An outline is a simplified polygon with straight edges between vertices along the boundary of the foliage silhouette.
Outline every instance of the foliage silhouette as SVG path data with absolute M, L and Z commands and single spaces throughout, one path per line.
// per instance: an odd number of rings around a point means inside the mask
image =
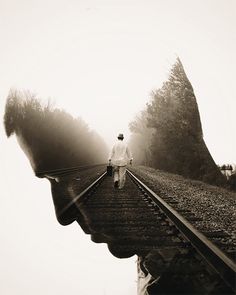
M 151 100 L 147 105 L 146 112 L 146 127 L 152 128 L 153 132 L 149 142 L 149 163 L 154 167 L 165 171 L 182 175 L 191 178 L 205 181 L 209 183 L 222 185 L 225 181 L 209 152 L 203 139 L 203 135 L 198 107 L 192 86 L 186 75 L 182 63 L 178 57 L 176 62 L 171 69 L 168 80 L 164 83 L 160 89 L 152 91 L 151 96 Z M 145 131 L 140 140 L 147 142 L 147 132 Z M 132 127 L 134 124 L 134 121 L 130 126 L 133 133 Z M 138 124 L 136 118 L 135 123 Z
M 152 136 L 154 129 L 148 127 L 147 124 L 147 114 L 146 110 L 144 110 L 139 113 L 129 125 L 129 128 L 131 132 L 131 135 L 129 143 L 130 147 L 132 151 L 136 164 L 141 165 L 151 166 L 152 165 L 151 156 L 151 148 L 150 150 Z
M 53 108 L 51 104 L 43 105 L 34 95 L 29 92 L 23 92 L 15 90 L 10 90 L 6 103 L 4 119 L 5 130 L 8 137 L 15 133 L 19 143 L 28 157 L 35 172 L 77 166 L 89 165 L 103 163 L 106 161 L 108 150 L 102 138 L 95 132 L 90 130 L 87 124 L 80 118 L 74 118 L 69 114 L 63 110 Z

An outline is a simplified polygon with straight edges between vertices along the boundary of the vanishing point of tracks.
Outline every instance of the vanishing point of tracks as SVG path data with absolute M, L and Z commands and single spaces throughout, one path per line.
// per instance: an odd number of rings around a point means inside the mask
M 105 172 L 82 192 L 75 197 L 63 208 L 59 214 L 63 214 L 72 207 L 78 208 L 83 217 L 83 223 L 85 224 L 86 232 L 91 234 L 93 242 L 103 242 L 107 243 L 110 251 L 117 257 L 129 257 L 135 254 L 140 255 L 156 249 L 176 248 L 185 249 L 192 249 L 200 258 L 206 266 L 210 268 L 229 289 L 235 292 L 235 278 L 236 266 L 233 260 L 222 251 L 215 245 L 204 235 L 195 229 L 183 216 L 189 213 L 182 210 L 181 215 L 173 209 L 174 204 L 168 204 L 168 201 L 163 200 L 143 183 L 134 175 L 128 170 L 125 188 L 121 190 L 113 188 L 112 183 L 112 178 L 107 176 Z M 75 172 L 76 168 L 71 169 L 65 169 L 58 172 L 61 176 Z M 58 174 L 55 170 L 54 175 Z

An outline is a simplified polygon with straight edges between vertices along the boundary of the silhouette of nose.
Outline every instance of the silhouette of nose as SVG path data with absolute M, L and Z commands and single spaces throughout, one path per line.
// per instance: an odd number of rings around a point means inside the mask
M 55 210 L 56 215 L 58 222 L 62 225 L 68 225 L 75 221 L 77 221 L 83 231 L 87 234 L 91 234 L 91 239 L 98 243 L 102 241 L 105 242 L 104 238 L 102 233 L 95 232 L 89 221 L 89 216 L 86 211 L 86 207 L 81 209 L 73 200 L 77 196 L 70 188 L 70 182 L 67 183 L 66 181 L 58 182 L 54 179 L 48 179 L 51 184 L 51 189 Z
M 79 210 L 75 204 L 73 202 L 73 196 L 71 192 L 70 190 L 69 192 L 69 183 L 64 182 L 58 182 L 54 179 L 47 179 L 50 181 L 51 187 L 51 191 L 56 215 L 58 222 L 62 225 L 68 225 L 75 221 L 76 219 L 79 223 L 79 218 L 81 218 L 81 215 Z

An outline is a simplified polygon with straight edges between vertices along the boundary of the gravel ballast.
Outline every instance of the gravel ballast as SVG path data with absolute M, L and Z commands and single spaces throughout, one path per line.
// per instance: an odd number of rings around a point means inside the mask
M 198 181 L 187 179 L 181 176 L 165 172 L 148 167 L 142 166 L 136 166 L 129 169 L 156 193 L 161 197 L 171 197 L 179 203 L 172 205 L 173 209 L 177 206 L 178 209 L 190 210 L 197 218 L 202 219 L 202 221 L 194 222 L 194 226 L 202 231 L 222 231 L 229 235 L 225 239 L 225 243 L 232 245 L 232 247 L 236 246 L 236 193 L 216 186 L 214 186 Z

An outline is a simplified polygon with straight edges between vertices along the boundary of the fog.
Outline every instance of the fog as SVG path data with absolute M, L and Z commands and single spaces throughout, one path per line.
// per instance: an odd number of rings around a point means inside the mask
M 63 108 L 75 117 L 80 116 L 111 145 L 115 139 L 117 133 L 122 132 L 129 137 L 128 122 L 132 120 L 135 114 L 143 108 L 148 100 L 150 91 L 160 87 L 178 54 L 195 91 L 203 126 L 204 138 L 216 163 L 236 162 L 235 155 L 236 141 L 234 135 L 235 84 L 234 73 L 236 65 L 235 0 L 179 1 L 140 1 L 136 2 L 130 1 L 63 1 L 28 1 L 2 0 L 1 5 L 1 29 L 2 43 L 0 59 L 1 63 L 1 100 L 6 97 L 10 88 L 27 89 L 44 99 L 50 97 L 59 108 Z
M 118 133 L 123 132 L 127 140 L 129 136 L 128 125 L 149 100 L 151 90 L 159 88 L 167 76 L 170 68 L 177 56 L 181 59 L 187 75 L 193 86 L 199 108 L 202 123 L 204 139 L 216 163 L 236 163 L 235 113 L 236 23 L 236 4 L 234 0 L 201 0 L 197 1 L 181 0 L 150 1 L 114 0 L 67 1 L 3 0 L 0 3 L 0 30 L 1 36 L 0 63 L 0 117 L 3 118 L 5 104 L 10 88 L 29 90 L 45 101 L 50 97 L 58 108 L 62 108 L 74 117 L 80 117 L 111 146 Z M 1 221 L 1 272 L 0 292 L 7 295 L 24 294 L 95 294 L 119 294 L 136 294 L 136 268 L 134 260 L 120 260 L 112 257 L 104 245 L 93 244 L 75 223 L 64 228 L 57 223 L 51 198 L 49 182 L 35 177 L 29 163 L 13 136 L 8 140 L 0 123 L 1 141 L 0 159 L 3 167 L 0 171 L 1 179 L 0 217 Z

